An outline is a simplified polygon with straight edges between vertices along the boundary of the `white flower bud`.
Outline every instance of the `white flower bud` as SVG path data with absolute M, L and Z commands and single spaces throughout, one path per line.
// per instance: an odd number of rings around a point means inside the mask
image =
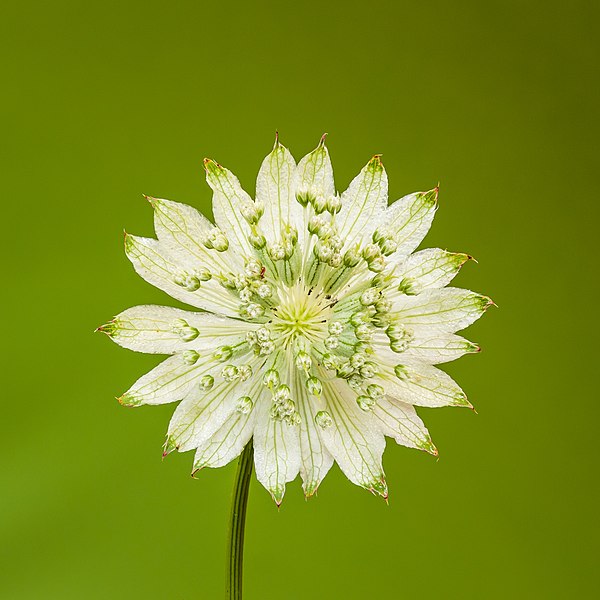
M 306 386 L 310 395 L 319 397 L 322 393 L 322 384 L 320 380 L 313 376 L 306 379 Z
M 356 374 L 352 374 L 348 379 L 348 384 L 353 390 L 357 392 L 361 390 L 363 383 L 363 379 L 360 375 Z
M 339 340 L 337 336 L 328 336 L 324 341 L 324 345 L 328 350 L 332 350 L 336 349 L 339 345 Z
M 296 367 L 300 370 L 308 371 L 312 365 L 312 361 L 310 355 L 304 351 L 300 351 L 296 356 Z
M 326 208 L 330 213 L 335 214 L 341 210 L 342 204 L 340 196 L 336 195 L 332 195 L 327 199 Z
M 404 381 L 408 380 L 410 377 L 407 367 L 401 364 L 399 364 L 394 367 L 395 376 L 396 375 L 400 380 Z
M 237 412 L 244 414 L 249 414 L 253 407 L 252 399 L 248 396 L 243 396 L 237 400 L 236 407 Z
M 242 215 L 247 222 L 252 225 L 257 223 L 260 219 L 263 214 L 264 210 L 264 206 L 259 202 L 248 201 L 243 203 L 240 208 Z
M 252 319 L 258 318 L 264 315 L 265 311 L 264 307 L 260 305 L 255 303 L 251 303 L 245 307 L 244 311 L 247 316 Z
M 291 398 L 291 392 L 289 387 L 285 384 L 278 385 L 278 387 L 273 397 L 276 403 L 282 403 L 287 400 Z
M 349 248 L 345 253 L 343 257 L 343 262 L 346 267 L 351 268 L 356 266 L 360 262 L 361 258 L 360 254 L 357 248 Z
M 356 327 L 368 321 L 368 315 L 363 311 L 359 311 L 354 313 L 353 313 L 350 318 L 350 322 L 352 326 Z
M 364 379 L 369 379 L 375 376 L 377 372 L 377 368 L 374 362 L 366 362 L 360 369 L 360 374 Z
M 240 290 L 239 295 L 240 300 L 244 303 L 249 303 L 251 300 L 252 296 L 252 292 L 249 287 L 248 289 L 247 287 Z
M 326 411 L 319 411 L 315 416 L 315 422 L 323 429 L 330 428 L 333 424 L 333 420 L 330 414 Z
M 204 391 L 209 391 L 214 385 L 214 379 L 215 378 L 210 375 L 204 375 L 200 380 L 199 384 L 201 389 Z
M 238 378 L 238 368 L 234 365 L 227 365 L 221 370 L 221 375 L 225 381 L 230 382 Z
M 275 345 L 273 341 L 269 341 L 262 343 L 260 346 L 260 354 L 263 355 L 269 355 L 274 351 L 275 347 Z
M 272 286 L 267 283 L 263 283 L 258 287 L 257 292 L 258 296 L 264 299 L 270 298 L 273 294 L 273 290 Z
M 238 374 L 240 381 L 245 381 L 249 379 L 252 375 L 253 371 L 251 366 L 249 365 L 243 365 L 238 368 Z
M 248 240 L 252 247 L 257 250 L 261 250 L 265 247 L 267 242 L 265 236 L 254 232 L 253 232 L 248 235 Z
M 361 294 L 360 299 L 360 303 L 364 306 L 369 306 L 375 303 L 379 299 L 380 295 L 380 290 L 376 288 L 372 287 L 366 290 Z
M 329 333 L 334 336 L 340 336 L 343 331 L 343 324 L 337 321 L 333 321 L 329 323 L 328 328 Z
M 376 400 L 384 396 L 384 389 L 382 386 L 375 384 L 370 384 L 367 388 L 367 394 L 372 398 Z
M 197 277 L 202 281 L 206 281 L 204 282 L 211 280 L 212 276 L 211 272 L 207 269 L 205 268 L 200 268 L 196 270 Z
M 224 362 L 229 359 L 230 359 L 233 354 L 233 349 L 229 346 L 225 345 L 217 349 L 213 352 L 213 358 L 220 362 Z
M 285 259 L 286 251 L 284 245 L 280 243 L 275 243 L 267 245 L 267 251 L 269 256 L 273 261 L 277 261 Z
M 267 387 L 271 389 L 278 387 L 280 383 L 280 379 L 278 371 L 274 369 L 268 369 L 264 375 L 263 380 L 263 384 Z
M 354 333 L 357 339 L 361 341 L 370 341 L 373 336 L 373 332 L 371 328 L 365 323 L 364 323 L 359 325 L 359 326 L 355 328 Z
M 316 214 L 322 213 L 326 210 L 327 206 L 327 200 L 321 193 L 317 193 L 319 194 L 314 195 L 311 203 Z
M 246 260 L 245 267 L 245 275 L 249 278 L 254 279 L 260 277 L 262 271 L 263 265 L 257 259 L 251 258 Z
M 182 354 L 182 358 L 185 364 L 192 365 L 196 363 L 200 356 L 198 352 L 194 350 L 185 350 Z
M 318 235 L 322 228 L 326 225 L 326 221 L 322 217 L 318 216 L 312 216 L 309 221 L 308 225 L 308 229 L 309 233 L 313 234 Z
M 367 412 L 371 410 L 375 404 L 375 400 L 369 396 L 361 395 L 356 400 L 359 407 L 363 411 Z
M 195 291 L 199 289 L 201 285 L 199 278 L 195 276 L 188 273 L 183 272 L 176 275 L 173 280 L 176 284 L 182 287 L 191 292 Z
M 192 341 L 199 336 L 199 330 L 196 328 L 190 326 L 186 326 L 179 329 L 178 333 L 181 339 L 186 342 Z
M 270 340 L 271 338 L 270 332 L 268 328 L 265 327 L 261 327 L 256 330 L 256 337 L 259 342 L 262 343 Z

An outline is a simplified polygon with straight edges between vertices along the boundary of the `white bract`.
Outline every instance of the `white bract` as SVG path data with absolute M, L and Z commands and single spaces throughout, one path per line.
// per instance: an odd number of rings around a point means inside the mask
M 381 461 L 387 435 L 403 445 L 438 454 L 414 407 L 471 406 L 461 388 L 445 373 L 433 366 L 479 350 L 476 345 L 455 334 L 476 320 L 492 302 L 487 297 L 465 290 L 446 287 L 470 256 L 433 248 L 413 253 L 430 227 L 436 208 L 438 189 L 410 194 L 388 206 L 387 177 L 379 155 L 373 157 L 341 196 L 336 193 L 330 159 L 323 138 L 317 148 L 296 164 L 290 152 L 278 142 L 259 170 L 256 201 L 251 199 L 231 172 L 208 158 L 204 163 L 208 183 L 213 191 L 214 225 L 194 208 L 163 199 L 148 198 L 154 210 L 157 240 L 125 234 L 125 251 L 139 274 L 147 281 L 198 311 L 156 306 L 139 306 L 126 310 L 100 329 L 117 343 L 135 351 L 172 355 L 134 384 L 119 400 L 125 406 L 179 402 L 170 423 L 164 452 L 195 450 L 194 471 L 228 464 L 253 437 L 257 478 L 280 504 L 287 484 L 300 474 L 306 496 L 313 495 L 335 460 L 351 481 L 386 498 L 388 493 Z

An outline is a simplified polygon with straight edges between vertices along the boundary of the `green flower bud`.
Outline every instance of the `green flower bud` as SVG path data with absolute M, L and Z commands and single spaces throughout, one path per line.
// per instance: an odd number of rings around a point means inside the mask
M 375 400 L 369 396 L 361 395 L 356 399 L 359 408 L 365 412 L 371 411 L 375 404 Z
M 253 407 L 253 403 L 252 399 L 248 396 L 244 396 L 239 398 L 236 404 L 236 411 L 242 414 L 249 414 Z
M 188 291 L 192 292 L 198 290 L 201 285 L 199 278 L 193 275 L 186 273 L 180 273 L 174 277 L 174 282 L 178 285 L 184 288 Z
M 196 363 L 200 356 L 198 352 L 194 350 L 185 350 L 182 354 L 182 358 L 185 364 L 192 365 Z
M 260 250 L 265 247 L 267 243 L 266 239 L 264 235 L 253 232 L 248 235 L 248 240 L 251 246 L 256 250 Z
M 322 393 L 322 384 L 320 380 L 316 377 L 312 376 L 306 380 L 306 386 L 310 395 L 319 397 Z
M 230 359 L 233 354 L 233 349 L 229 346 L 225 345 L 217 349 L 213 353 L 213 358 L 220 362 L 224 362 Z
M 343 257 L 343 262 L 346 267 L 351 268 L 356 266 L 360 262 L 361 258 L 357 248 L 349 248 L 345 253 Z
M 367 388 L 367 394 L 372 398 L 376 400 L 384 396 L 384 389 L 382 386 L 375 384 L 370 384 Z
M 404 381 L 408 380 L 410 377 L 407 367 L 401 364 L 399 364 L 394 367 L 395 376 L 396 375 L 400 380 Z
M 201 389 L 204 391 L 208 391 L 211 390 L 214 385 L 214 379 L 215 378 L 210 375 L 204 375 L 200 380 L 199 384 Z
M 336 195 L 331 195 L 327 200 L 326 207 L 327 211 L 333 214 L 337 213 L 341 210 L 342 204 L 340 196 Z

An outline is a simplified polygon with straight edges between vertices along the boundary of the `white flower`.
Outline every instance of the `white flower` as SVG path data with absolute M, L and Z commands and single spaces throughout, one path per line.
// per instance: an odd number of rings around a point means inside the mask
M 125 234 L 125 249 L 137 272 L 148 282 L 199 310 L 189 311 L 159 306 L 138 306 L 125 311 L 100 328 L 117 343 L 135 351 L 172 355 L 134 384 L 119 400 L 128 407 L 181 401 L 170 422 L 165 452 L 195 450 L 194 471 L 231 462 L 253 437 L 257 478 L 280 504 L 287 484 L 300 473 L 305 494 L 312 496 L 335 460 L 351 481 L 384 497 L 388 494 L 381 461 L 387 435 L 403 445 L 438 454 L 414 407 L 471 406 L 462 390 L 448 375 L 433 366 L 479 350 L 477 346 L 454 333 L 475 321 L 491 303 L 490 298 L 465 290 L 446 287 L 470 256 L 433 248 L 412 253 L 427 233 L 435 213 L 438 189 L 410 194 L 388 206 L 387 177 L 379 155 L 374 156 L 341 196 L 336 194 L 329 155 L 324 140 L 297 165 L 288 150 L 278 142 L 260 167 L 254 202 L 231 172 L 208 158 L 204 163 L 208 183 L 212 189 L 215 226 L 194 208 L 163 199 L 148 198 L 155 212 L 156 240 Z

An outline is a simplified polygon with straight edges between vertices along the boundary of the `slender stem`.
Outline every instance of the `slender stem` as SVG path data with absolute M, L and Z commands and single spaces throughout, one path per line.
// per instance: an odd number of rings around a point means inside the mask
M 242 600 L 243 553 L 245 522 L 249 488 L 253 465 L 253 445 L 251 439 L 242 452 L 238 464 L 233 493 L 228 545 L 227 564 L 228 571 L 227 576 L 226 598 L 230 600 Z

